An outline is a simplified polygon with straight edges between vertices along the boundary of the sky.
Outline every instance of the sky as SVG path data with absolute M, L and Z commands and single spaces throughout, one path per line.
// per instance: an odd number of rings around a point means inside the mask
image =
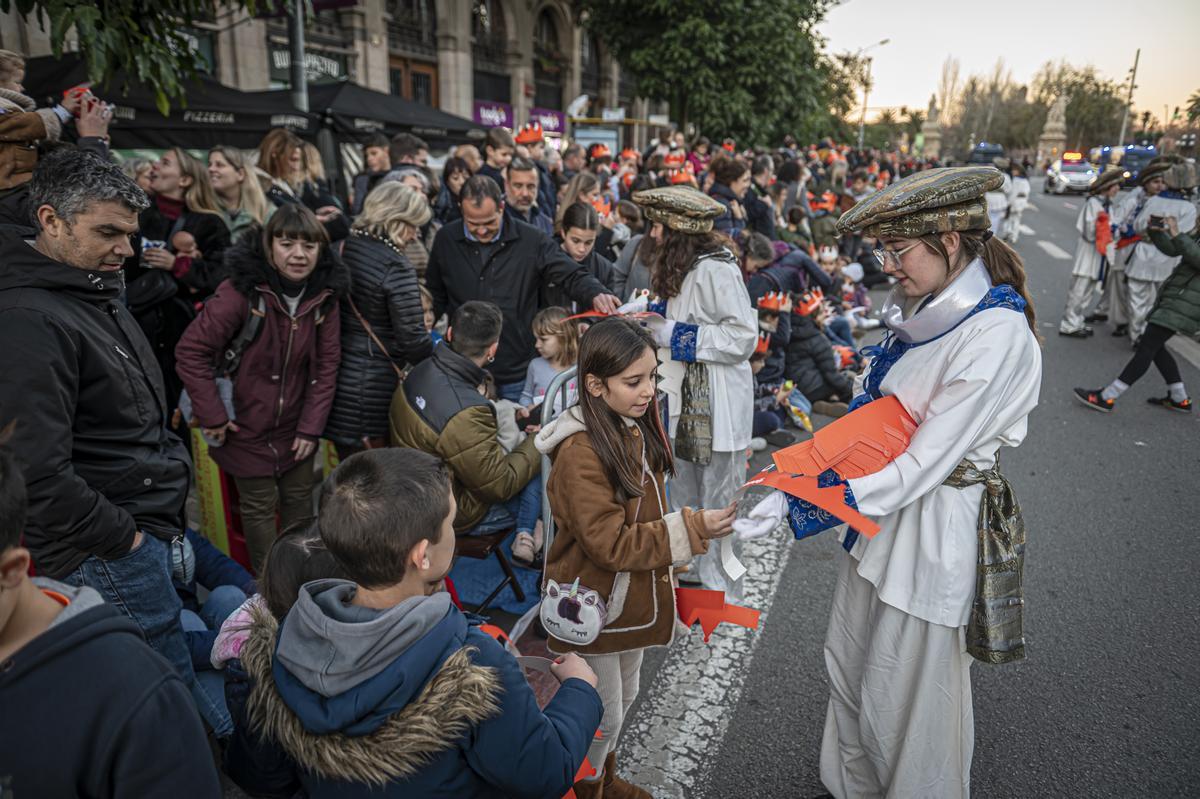
M 971 74 L 989 74 L 999 57 L 1003 57 L 1016 83 L 1028 83 L 1046 60 L 1064 60 L 1075 66 L 1094 65 L 1102 75 L 1120 83 L 1134 63 L 1135 50 L 1142 48 L 1133 100 L 1136 114 L 1148 109 L 1161 120 L 1166 103 L 1172 111 L 1200 88 L 1200 0 L 1156 0 L 1142 3 L 1112 0 L 986 0 L 917 0 L 903 5 L 891 0 L 842 0 L 818 27 L 830 52 L 854 51 L 888 37 L 890 44 L 871 49 L 873 86 L 869 99 L 868 120 L 884 107 L 926 107 L 939 82 L 943 61 L 950 55 L 960 60 L 960 82 Z

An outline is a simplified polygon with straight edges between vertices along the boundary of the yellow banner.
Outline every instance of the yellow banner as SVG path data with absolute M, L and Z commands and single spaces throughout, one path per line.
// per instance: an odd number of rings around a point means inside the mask
M 222 487 L 220 469 L 208 454 L 208 447 L 201 434 L 199 428 L 191 428 L 192 448 L 195 470 L 196 495 L 199 508 L 202 535 L 226 554 L 230 554 L 227 502 Z

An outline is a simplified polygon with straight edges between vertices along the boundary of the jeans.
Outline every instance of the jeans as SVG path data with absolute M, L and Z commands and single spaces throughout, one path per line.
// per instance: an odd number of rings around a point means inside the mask
M 96 590 L 103 598 L 127 616 L 137 625 L 148 644 L 174 666 L 184 683 L 190 686 L 195 678 L 189 651 L 179 621 L 182 605 L 171 578 L 167 544 L 149 534 L 143 534 L 142 545 L 122 556 L 108 561 L 91 555 L 61 581 L 77 587 L 86 585 Z
M 763 437 L 782 428 L 784 425 L 783 419 L 777 411 L 773 410 L 754 411 L 752 426 L 752 436 L 759 438 Z
M 850 321 L 845 316 L 836 316 L 828 319 L 825 324 L 825 333 L 832 343 L 836 345 L 846 346 L 855 349 L 854 339 L 852 334 Z
M 499 383 L 496 384 L 496 391 L 499 399 L 505 399 L 514 402 L 519 402 L 520 398 L 525 386 L 524 380 L 516 382 L 503 384 Z
M 515 531 L 532 533 L 537 522 L 541 518 L 542 508 L 541 474 L 534 477 L 522 490 L 518 496 L 519 501 L 515 517 Z
M 225 680 L 223 671 L 211 669 L 197 669 L 195 682 L 191 686 L 191 692 L 202 717 L 218 738 L 225 738 L 233 734 L 233 722 L 225 701 Z M 218 631 L 221 625 L 246 599 L 245 593 L 236 586 L 223 585 L 218 587 L 211 592 L 198 614 L 186 609 L 180 612 L 180 623 L 184 632 Z
M 276 513 L 278 508 L 280 519 L 280 529 L 286 531 L 294 525 L 310 523 L 314 517 L 313 506 L 313 466 L 314 454 L 278 477 L 235 478 L 241 511 L 243 531 L 255 573 L 260 572 L 268 551 L 277 536 Z

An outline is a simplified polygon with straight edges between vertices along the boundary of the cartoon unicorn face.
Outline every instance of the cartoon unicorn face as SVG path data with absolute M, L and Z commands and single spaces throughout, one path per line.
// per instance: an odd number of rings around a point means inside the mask
M 540 608 L 540 618 L 548 634 L 559 640 L 580 646 L 590 644 L 596 640 L 606 621 L 606 609 L 604 601 L 596 591 L 580 587 L 577 579 L 571 586 L 554 582 L 548 584 Z

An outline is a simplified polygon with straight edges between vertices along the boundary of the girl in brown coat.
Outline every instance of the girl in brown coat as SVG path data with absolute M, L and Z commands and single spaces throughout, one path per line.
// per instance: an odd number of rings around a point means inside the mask
M 709 540 L 729 534 L 735 509 L 666 511 L 664 475 L 675 471 L 655 398 L 657 383 L 656 345 L 651 335 L 631 321 L 610 317 L 591 327 L 582 338 L 579 359 L 580 401 L 537 434 L 537 449 L 553 458 L 547 493 L 558 530 L 545 564 L 547 582 L 573 584 L 596 591 L 606 603 L 606 621 L 596 641 L 582 647 L 552 637 L 549 647 L 558 652 L 578 651 L 598 675 L 604 710 L 600 737 L 590 746 L 589 761 L 604 770 L 592 781 L 581 781 L 574 786 L 579 799 L 649 797 L 647 792 L 617 779 L 613 748 L 627 712 L 637 694 L 639 673 L 645 648 L 670 644 L 677 621 L 672 570 L 707 550 Z

